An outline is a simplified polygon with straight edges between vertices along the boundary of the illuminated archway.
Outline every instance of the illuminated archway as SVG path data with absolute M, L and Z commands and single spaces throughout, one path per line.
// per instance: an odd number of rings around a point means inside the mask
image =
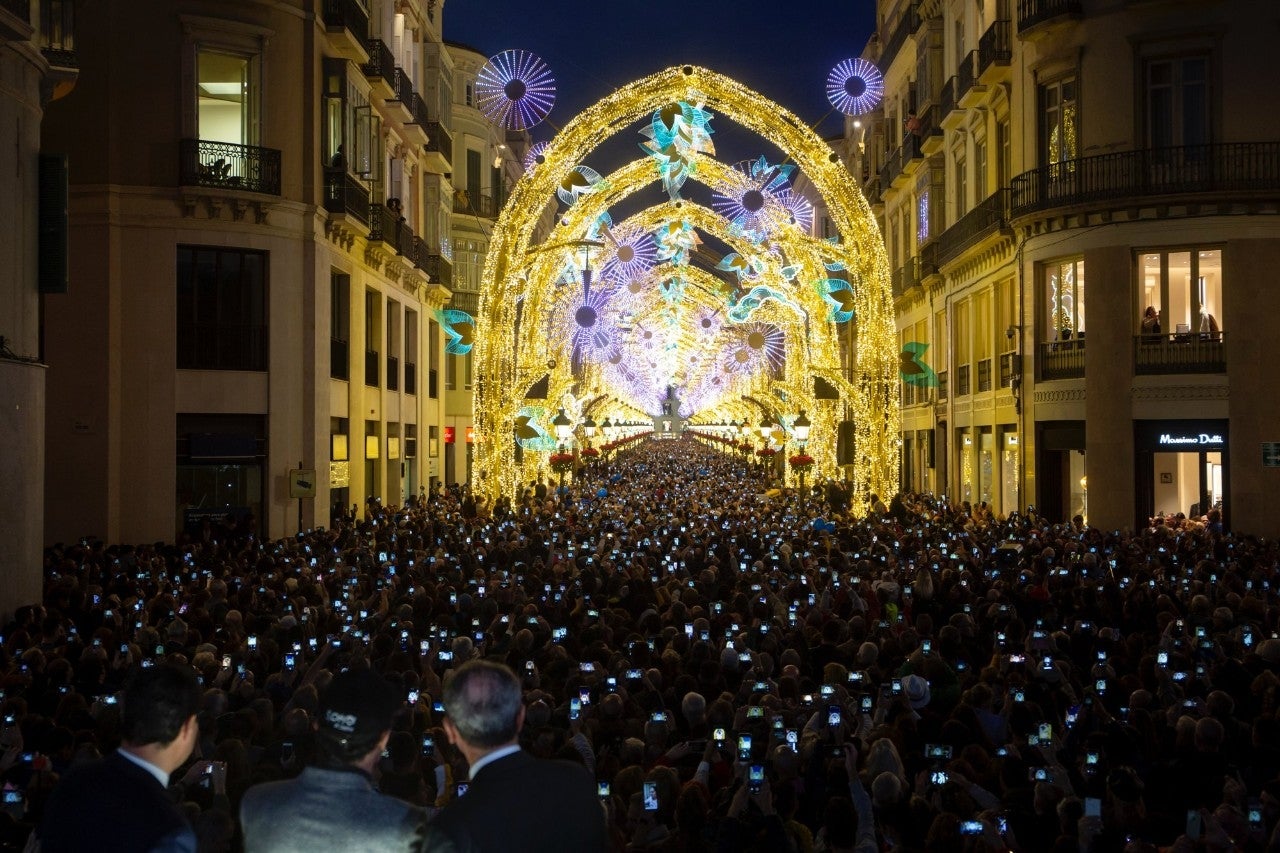
M 852 410 L 857 450 L 852 470 L 856 509 L 868 493 L 895 494 L 898 485 L 899 359 L 887 261 L 878 228 L 856 184 L 830 147 L 790 112 L 723 75 L 695 66 L 673 67 L 626 86 L 576 116 L 546 147 L 504 206 L 490 241 L 475 328 L 476 489 L 491 496 L 514 493 L 546 467 L 546 454 L 552 449 L 551 420 L 562 407 L 575 424 L 592 412 L 637 419 L 657 412 L 657 383 L 678 384 L 707 420 L 744 419 L 770 406 L 786 429 L 800 410 L 813 421 L 810 446 L 817 476 L 836 474 L 837 423 Z M 814 240 L 784 211 L 766 227 L 749 219 L 762 203 L 749 187 L 740 197 L 737 219 L 678 196 L 684 180 L 719 188 L 741 186 L 757 169 L 727 166 L 695 142 L 712 110 L 770 141 L 788 156 L 822 198 L 838 238 Z M 654 137 L 653 157 L 631 163 L 604 177 L 582 167 L 586 157 L 612 135 L 651 115 L 653 128 L 679 127 L 675 143 Z M 662 179 L 672 198 L 616 223 L 609 218 L 609 207 Z M 689 263 L 700 231 L 730 248 L 716 274 Z M 624 250 L 657 236 L 659 261 L 623 274 Z M 533 243 L 536 225 L 557 193 L 566 204 L 547 239 Z M 854 323 L 854 376 L 846 376 L 841 364 L 841 320 Z M 760 160 L 762 180 L 787 173 Z M 603 269 L 613 276 L 606 281 L 592 278 Z

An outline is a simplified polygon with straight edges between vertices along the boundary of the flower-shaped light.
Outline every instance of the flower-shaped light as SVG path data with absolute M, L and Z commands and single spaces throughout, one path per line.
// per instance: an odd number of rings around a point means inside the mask
M 509 130 L 522 131 L 538 124 L 548 115 L 555 103 L 555 80 L 550 70 L 539 56 L 522 50 L 508 50 L 490 58 L 478 73 L 476 87 L 476 101 L 478 108 L 497 124 Z
M 601 273 L 602 278 L 610 279 L 623 283 L 641 277 L 654 267 L 657 261 L 657 247 L 653 236 L 646 231 L 633 230 L 625 232 L 612 232 L 606 238 L 607 246 Z
M 776 369 L 781 367 L 785 360 L 785 338 L 783 332 L 775 325 L 764 323 L 751 323 L 742 327 L 736 337 L 726 348 L 725 372 L 741 375 L 754 373 L 762 369 L 769 368 Z
M 790 176 L 796 167 L 788 164 L 772 165 L 763 157 L 737 163 L 729 179 L 715 188 L 712 201 L 713 209 L 731 223 L 731 232 L 740 233 L 757 242 L 784 222 L 790 221 L 792 215 L 780 199 L 780 193 L 790 188 Z
M 574 204 L 579 197 L 591 193 L 602 180 L 602 176 L 595 170 L 585 165 L 580 165 L 573 168 L 562 180 L 557 190 L 557 196 L 561 202 L 568 206 Z
M 814 218 L 814 206 L 806 197 L 791 188 L 785 188 L 778 193 L 778 199 L 781 203 L 790 213 L 794 224 L 802 231 L 806 233 L 812 233 Z
M 532 145 L 526 153 L 523 160 L 523 167 L 526 174 L 531 172 L 539 165 L 545 162 L 545 153 L 549 146 L 549 142 L 542 141 Z
M 873 63 L 861 58 L 841 60 L 829 73 L 826 87 L 828 99 L 835 109 L 848 116 L 857 116 L 869 113 L 878 105 L 884 94 L 884 82 L 880 71 Z

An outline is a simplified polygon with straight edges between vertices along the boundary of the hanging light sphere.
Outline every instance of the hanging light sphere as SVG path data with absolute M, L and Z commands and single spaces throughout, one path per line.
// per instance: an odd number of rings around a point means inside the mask
M 826 90 L 828 99 L 835 109 L 848 116 L 863 115 L 873 110 L 880 102 L 884 93 L 884 82 L 880 71 L 873 63 L 861 58 L 843 60 L 834 67 L 828 76 Z

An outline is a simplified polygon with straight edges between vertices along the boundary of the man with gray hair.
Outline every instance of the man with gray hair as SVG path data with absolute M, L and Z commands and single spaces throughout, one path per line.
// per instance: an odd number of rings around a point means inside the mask
M 468 759 L 470 786 L 465 794 L 454 798 L 426 828 L 423 850 L 432 853 L 439 851 L 512 851 L 604 851 L 607 841 L 604 812 L 597 799 L 594 783 L 583 767 L 570 762 L 540 760 L 522 751 L 517 740 L 526 715 L 519 680 L 507 666 L 483 660 L 473 660 L 456 669 L 445 682 L 442 698 L 446 716 L 442 724 L 448 739 Z

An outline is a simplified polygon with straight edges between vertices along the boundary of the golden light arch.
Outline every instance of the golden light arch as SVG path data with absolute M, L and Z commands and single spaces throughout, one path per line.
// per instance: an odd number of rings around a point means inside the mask
M 884 497 L 898 492 L 900 411 L 898 348 L 887 260 L 878 228 L 855 182 L 832 149 L 792 113 L 724 75 L 696 66 L 677 66 L 634 82 L 579 113 L 545 148 L 543 162 L 520 180 L 503 208 L 491 238 L 483 276 L 474 347 L 474 417 L 477 457 L 473 488 L 492 497 L 517 494 L 520 485 L 545 468 L 545 453 L 524 453 L 517 464 L 516 420 L 530 386 L 545 379 L 545 394 L 552 409 L 566 392 L 594 407 L 613 405 L 636 416 L 642 409 L 599 388 L 599 371 L 582 370 L 574 377 L 569 355 L 550 332 L 553 312 L 567 303 L 559 283 L 565 257 L 577 251 L 601 209 L 658 179 L 652 163 L 641 159 L 610 175 L 597 193 L 585 195 L 566 210 L 544 242 L 532 242 L 537 224 L 564 178 L 606 139 L 673 102 L 697 103 L 769 140 L 797 166 L 823 200 L 838 241 L 818 241 L 794 228 L 785 237 L 787 263 L 804 271 L 787 295 L 805 312 L 804 328 L 783 315 L 794 309 L 768 302 L 751 319 L 777 323 L 786 335 L 786 366 L 780 381 L 761 374 L 736 388 L 736 398 L 726 398 L 716 411 L 727 417 L 764 408 L 763 398 L 779 412 L 806 410 L 814 424 L 809 452 L 815 457 L 818 476 L 835 473 L 837 423 L 851 409 L 857 446 L 852 474 L 855 511 L 872 491 Z M 854 376 L 846 376 L 839 362 L 838 330 L 822 316 L 822 296 L 802 284 L 821 273 L 823 260 L 843 263 L 854 286 Z M 731 246 L 735 238 L 715 212 L 682 199 L 652 206 L 628 221 L 642 228 L 676 215 Z M 731 168 L 707 155 L 698 154 L 693 181 L 713 178 Z M 815 399 L 812 382 L 818 376 L 840 393 L 837 401 Z M 704 279 L 690 267 L 690 278 Z

